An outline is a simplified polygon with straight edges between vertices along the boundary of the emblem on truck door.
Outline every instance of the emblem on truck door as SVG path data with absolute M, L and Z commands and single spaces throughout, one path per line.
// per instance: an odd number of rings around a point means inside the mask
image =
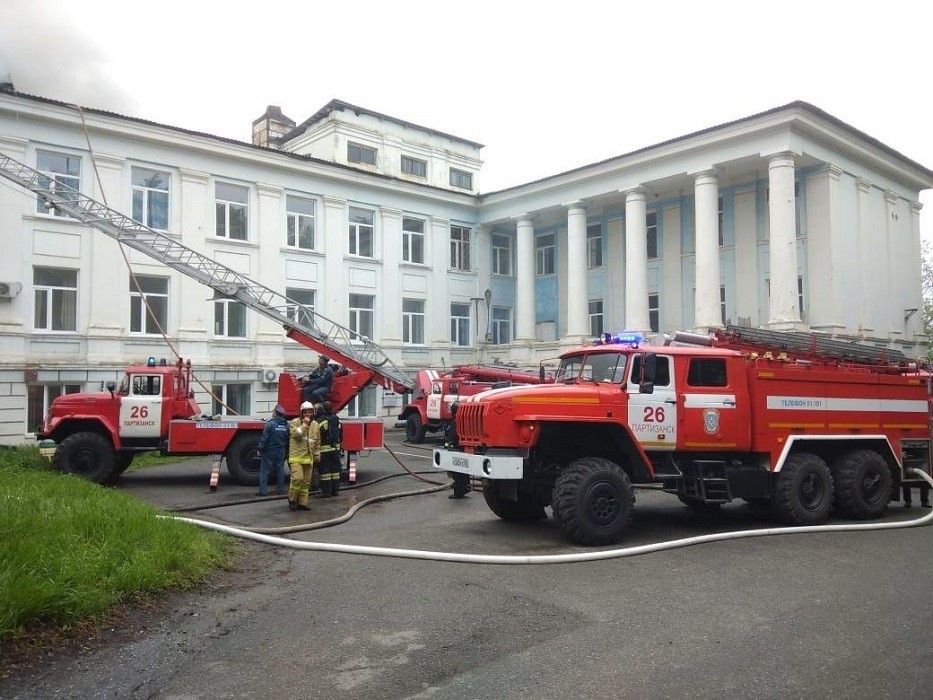
M 703 423 L 705 432 L 712 435 L 718 433 L 719 429 L 720 418 L 719 411 L 713 408 L 705 409 L 703 413 Z

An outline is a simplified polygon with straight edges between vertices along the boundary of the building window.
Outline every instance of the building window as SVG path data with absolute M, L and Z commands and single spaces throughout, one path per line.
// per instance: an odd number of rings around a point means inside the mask
M 425 311 L 425 302 L 422 300 L 408 299 L 403 299 L 403 340 L 404 344 L 419 345 L 424 345 Z
M 547 234 L 536 237 L 536 275 L 539 276 L 554 274 L 555 270 L 556 246 L 556 239 L 555 234 Z
M 451 168 L 449 180 L 450 186 L 468 190 L 472 190 L 473 184 L 473 177 L 471 173 Z
M 351 142 L 348 142 L 347 149 L 347 157 L 349 162 L 354 163 L 362 163 L 371 165 L 375 165 L 377 152 L 374 148 Z
M 725 286 L 720 286 L 720 294 L 721 320 L 722 325 L 725 326 L 727 321 L 726 312 L 726 290 Z
M 491 343 L 499 345 L 507 344 L 511 342 L 511 318 L 512 312 L 511 308 L 505 307 L 492 307 L 492 334 Z
M 249 192 L 248 187 L 218 182 L 215 186 L 216 230 L 216 236 L 236 240 L 244 241 L 248 239 L 248 202 Z
M 167 330 L 168 278 L 164 277 L 136 275 L 135 280 L 131 277 L 129 282 L 130 302 L 130 332 L 142 334 L 161 334 Z
M 312 289 L 296 288 L 285 288 L 285 294 L 290 303 L 286 304 L 286 314 L 288 318 L 298 324 L 308 327 L 316 327 L 313 314 L 315 307 L 316 295 L 316 291 Z
M 349 207 L 349 254 L 373 258 L 374 242 L 374 211 L 355 207 Z
M 723 196 L 718 196 L 718 246 L 724 246 L 724 201 Z
M 601 337 L 604 331 L 603 300 L 592 300 L 588 302 L 589 314 L 589 322 L 590 332 L 592 337 Z
M 35 267 L 33 276 L 35 309 L 34 310 L 34 328 L 38 330 L 59 331 L 77 331 L 77 270 L 55 268 Z
M 377 409 L 377 386 L 370 384 L 354 396 L 346 406 L 347 416 L 352 417 L 375 416 Z
M 41 428 L 44 418 L 47 414 L 54 399 L 62 395 L 81 392 L 81 386 L 77 384 L 45 384 L 41 385 L 27 385 L 27 425 L 26 429 L 28 433 L 36 433 Z
M 141 167 L 132 167 L 132 191 L 133 219 L 138 222 L 153 229 L 162 230 L 168 230 L 169 190 L 170 177 L 169 173 Z
M 59 153 L 37 151 L 37 169 L 43 175 L 39 179 L 39 185 L 56 192 L 60 196 L 76 200 L 78 195 L 57 187 L 63 185 L 74 190 L 80 190 L 80 158 Z M 47 206 L 47 200 L 40 196 L 37 201 L 37 213 L 65 217 L 69 215 L 55 208 Z
M 287 236 L 286 245 L 290 247 L 306 250 L 315 250 L 315 203 L 312 199 L 290 195 L 286 195 L 287 220 L 286 225 Z
M 646 214 L 647 257 L 649 260 L 658 258 L 658 238 L 657 213 L 653 211 Z
M 507 276 L 511 276 L 511 240 L 509 236 L 498 234 L 492 234 L 492 273 Z
M 403 155 L 401 157 L 401 173 L 423 178 L 426 177 L 427 162 L 426 161 Z
M 806 323 L 806 311 L 804 301 L 804 296 L 803 277 L 799 275 L 797 279 L 798 303 L 798 311 L 800 320 Z
M 451 269 L 463 271 L 470 271 L 470 239 L 471 229 L 466 227 L 452 225 L 450 228 L 450 246 L 451 254 L 450 259 Z
M 450 303 L 450 337 L 451 343 L 457 346 L 465 347 L 470 345 L 470 308 L 469 304 Z
M 214 301 L 214 333 L 215 337 L 246 338 L 246 308 L 242 303 L 228 299 Z
M 587 265 L 589 269 L 596 268 L 602 266 L 602 229 L 600 224 L 596 224 L 587 227 Z
M 230 383 L 228 384 L 212 384 L 211 389 L 213 394 L 212 401 L 212 415 L 247 415 L 251 413 L 250 398 L 250 383 Z
M 403 217 L 402 226 L 402 260 L 406 262 L 424 264 L 424 240 L 425 222 L 424 220 L 411 217 Z
M 649 326 L 651 331 L 655 333 L 659 333 L 659 294 L 656 293 L 648 295 Z
M 349 325 L 350 329 L 353 334 L 352 340 L 373 339 L 373 321 L 374 297 L 369 295 L 353 294 L 349 294 Z

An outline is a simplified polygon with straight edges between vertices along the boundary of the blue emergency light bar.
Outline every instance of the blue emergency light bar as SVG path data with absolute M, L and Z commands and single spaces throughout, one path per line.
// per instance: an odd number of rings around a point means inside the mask
M 617 334 L 605 333 L 593 343 L 596 345 L 626 345 L 633 348 L 639 347 L 644 341 L 644 335 L 639 332 L 624 331 Z

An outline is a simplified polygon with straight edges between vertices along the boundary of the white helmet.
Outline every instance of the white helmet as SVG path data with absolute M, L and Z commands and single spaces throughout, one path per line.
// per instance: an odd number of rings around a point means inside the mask
M 301 404 L 300 408 L 300 412 L 304 412 L 306 410 L 310 410 L 314 411 L 315 407 L 313 403 L 309 401 L 306 401 Z

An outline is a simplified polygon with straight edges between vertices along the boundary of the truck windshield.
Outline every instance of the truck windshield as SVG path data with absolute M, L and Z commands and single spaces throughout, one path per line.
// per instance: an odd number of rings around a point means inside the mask
M 604 383 L 621 383 L 625 377 L 626 355 L 619 353 L 600 353 L 583 357 L 577 356 L 562 359 L 555 381 L 567 383 L 578 381 L 592 381 Z

